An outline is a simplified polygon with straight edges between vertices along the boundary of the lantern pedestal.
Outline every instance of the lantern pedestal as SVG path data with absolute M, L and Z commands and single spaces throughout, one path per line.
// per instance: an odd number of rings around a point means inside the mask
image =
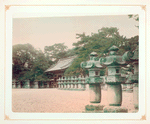
M 14 81 L 12 84 L 12 88 L 16 88 L 16 85 Z
M 40 88 L 38 86 L 38 82 L 34 82 L 34 88 Z
M 66 84 L 64 84 L 64 86 L 63 90 L 66 90 Z
M 89 90 L 89 84 L 86 84 L 85 87 L 88 92 Z
M 70 88 L 69 84 L 66 84 L 66 90 L 69 90 L 69 86 Z
M 65 84 L 63 84 L 63 91 L 65 88 Z
M 80 82 L 78 85 L 78 90 L 82 90 L 82 86 Z
M 49 82 L 46 82 L 47 86 L 46 84 L 46 88 L 49 88 Z M 60 88 L 60 83 L 59 86 Z
M 30 88 L 30 82 L 28 81 L 26 81 L 23 87 L 26 88 Z
M 58 89 L 60 89 L 60 84 L 58 84 Z M 47 86 L 46 87 L 47 89 Z
M 71 86 L 69 82 L 68 86 L 68 90 L 70 90 Z
M 74 86 L 74 90 L 77 90 L 78 86 L 77 82 Z
M 64 84 L 61 84 L 61 88 L 63 91 L 64 87 Z
M 62 88 L 62 84 L 60 82 L 60 91 Z
M 68 90 L 72 89 L 71 88 L 71 84 L 69 82 L 68 86 Z
M 133 89 L 133 101 L 135 109 L 138 109 L 139 107 L 138 101 L 140 101 L 138 99 L 140 98 L 138 97 L 139 95 L 138 83 L 135 83 Z
M 81 90 L 85 90 L 85 84 L 81 84 Z
M 67 83 L 66 85 L 66 90 L 70 89 L 69 88 L 69 85 Z
M 101 101 L 101 87 L 99 83 L 95 84 L 97 83 L 93 84 L 89 84 L 90 98 L 90 103 L 100 103 Z
M 107 92 L 107 99 L 110 106 L 121 106 L 122 100 L 122 89 L 121 84 L 115 85 L 109 85 L 108 83 Z
M 21 88 L 21 86 L 20 82 L 16 82 L 16 88 Z
M 70 90 L 73 90 L 73 84 L 71 82 L 70 86 Z

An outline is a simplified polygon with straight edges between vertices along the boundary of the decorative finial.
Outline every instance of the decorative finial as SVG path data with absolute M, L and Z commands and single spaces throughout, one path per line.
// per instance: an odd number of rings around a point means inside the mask
M 118 51 L 120 49 L 116 46 L 114 45 L 107 50 L 111 51 Z

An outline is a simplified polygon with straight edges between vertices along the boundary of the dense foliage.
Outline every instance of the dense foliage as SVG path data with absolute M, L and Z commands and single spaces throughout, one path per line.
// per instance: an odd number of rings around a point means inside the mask
M 114 27 L 109 28 L 105 27 L 101 28 L 103 29 L 98 30 L 98 33 L 94 33 L 90 35 L 92 36 L 87 35 L 87 37 L 84 33 L 82 34 L 77 34 L 77 38 L 80 39 L 78 42 L 73 44 L 75 47 L 75 52 L 78 56 L 74 61 L 70 67 L 65 71 L 65 75 L 77 75 L 81 74 L 83 75 L 88 74 L 88 71 L 83 70 L 80 66 L 80 63 L 83 61 L 87 61 L 89 58 L 89 54 L 94 51 L 95 53 L 96 51 L 99 57 L 106 56 L 108 53 L 108 49 L 113 45 L 115 45 L 119 47 L 119 49 L 118 54 L 122 55 L 125 51 L 133 50 L 136 48 L 138 41 L 138 36 L 132 37 L 131 39 L 127 39 L 126 37 L 120 35 L 118 29 Z M 105 69 L 101 70 L 101 75 L 104 75 L 105 73 Z
M 33 46 L 29 44 L 23 44 L 25 45 L 19 44 L 18 45 L 14 45 L 13 48 L 13 78 L 19 80 L 21 80 L 24 76 L 24 74 L 28 71 L 30 71 L 33 65 L 34 61 L 36 55 L 35 50 Z
M 13 46 L 13 66 L 12 64 L 13 70 L 13 79 L 20 80 L 18 81 L 30 80 L 31 82 L 35 80 L 44 81 L 42 80 L 47 80 L 48 77 L 44 72 L 49 66 L 53 64 L 53 62 L 52 61 L 48 61 L 46 57 L 42 51 L 41 50 L 37 50 L 30 44 L 18 44 Z
M 44 51 L 47 58 L 55 63 L 60 59 L 63 58 L 73 55 L 74 55 L 74 54 L 73 50 L 69 49 L 68 48 L 68 47 L 63 44 L 65 43 L 57 43 L 59 44 L 55 44 L 51 46 L 45 46 Z
M 47 69 L 54 64 L 61 58 L 63 58 L 74 55 L 74 50 L 68 49 L 66 48 L 68 47 L 63 44 L 59 43 L 60 44 L 55 44 L 51 46 L 46 46 L 45 48 L 45 52 L 43 52 L 40 50 L 35 49 L 31 44 L 18 44 L 13 46 L 13 66 L 12 64 L 13 70 L 13 79 L 15 79 L 19 81 L 30 80 L 31 82 L 36 81 L 44 81 L 42 82 L 49 80 L 50 77 L 54 75 L 51 73 L 45 73 L 46 68 Z

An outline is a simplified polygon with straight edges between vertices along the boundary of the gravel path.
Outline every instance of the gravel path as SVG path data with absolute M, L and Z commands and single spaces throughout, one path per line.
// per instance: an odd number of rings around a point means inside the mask
M 89 101 L 89 92 L 87 91 L 74 91 L 53 89 L 52 88 L 50 89 L 12 89 L 12 108 L 13 112 L 34 112 L 53 113 L 82 113 L 84 110 L 86 105 L 90 104 Z M 123 99 L 122 106 L 128 108 L 129 112 L 132 112 L 134 110 L 133 101 L 133 93 L 131 93 L 123 92 Z M 102 97 L 101 104 L 107 105 L 107 91 L 103 90 L 102 91 Z

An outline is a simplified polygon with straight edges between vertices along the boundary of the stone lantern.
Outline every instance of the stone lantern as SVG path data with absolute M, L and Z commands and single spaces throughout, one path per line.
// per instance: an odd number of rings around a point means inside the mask
M 79 75 L 78 80 L 78 89 L 81 90 L 82 88 L 82 77 L 83 76 Z
M 90 55 L 90 60 L 86 62 L 82 62 L 81 65 L 82 68 L 84 68 L 88 69 L 89 73 L 89 77 L 87 78 L 86 79 L 86 83 L 90 84 L 89 85 L 90 97 L 90 103 L 100 103 L 101 101 L 101 88 L 100 84 L 104 81 L 102 80 L 104 79 L 100 78 L 100 70 L 102 67 L 99 62 L 99 58 L 96 56 L 98 56 L 96 52 L 92 52 Z
M 21 88 L 21 83 L 18 81 L 16 81 L 16 88 Z
M 134 57 L 130 58 L 130 60 L 133 66 L 134 70 L 134 74 L 131 74 L 130 77 L 129 81 L 130 79 L 133 84 L 133 101 L 135 109 L 138 109 L 138 96 L 139 92 L 138 89 L 139 91 L 138 86 L 139 71 L 139 61 L 138 63 L 139 59 L 139 55 L 138 57 L 139 50 L 138 47 L 140 46 L 137 46 L 135 50 L 133 52 L 133 56 Z
M 23 88 L 30 88 L 30 81 L 29 80 L 25 80 L 24 83 Z
M 77 90 L 78 88 L 78 77 L 76 75 L 74 79 L 75 80 L 74 85 L 74 90 Z
M 60 76 L 57 81 L 58 81 L 58 89 L 62 88 L 61 87 L 60 78 Z M 47 82 L 47 84 L 48 84 L 48 83 Z
M 71 86 L 70 77 L 67 77 L 68 88 L 70 91 Z
M 64 90 L 68 89 L 67 88 L 67 81 L 65 76 L 63 79 L 64 83 L 64 87 L 65 85 Z
M 125 82 L 125 77 L 121 77 L 121 67 L 126 65 L 126 61 L 122 59 L 123 57 L 119 55 L 117 55 L 117 50 L 118 52 L 119 48 L 113 45 L 110 49 L 109 47 L 109 55 L 105 57 L 100 58 L 100 64 L 102 64 L 102 65 L 107 67 L 108 69 L 108 76 L 106 77 L 107 91 L 107 99 L 109 106 L 121 106 L 122 102 L 122 90 L 121 83 Z M 104 111 L 108 112 L 107 110 L 106 108 L 106 111 L 104 107 Z M 128 110 L 124 110 L 122 111 L 126 111 Z M 115 109 L 116 111 L 116 108 Z
M 63 77 L 60 78 L 61 85 L 61 89 L 64 89 Z
M 74 81 L 74 77 L 72 76 L 70 77 L 69 78 L 70 86 L 70 90 L 73 90 L 73 88 L 74 84 L 73 86 Z
M 16 88 L 16 82 L 15 81 L 16 80 L 12 81 L 12 88 Z

